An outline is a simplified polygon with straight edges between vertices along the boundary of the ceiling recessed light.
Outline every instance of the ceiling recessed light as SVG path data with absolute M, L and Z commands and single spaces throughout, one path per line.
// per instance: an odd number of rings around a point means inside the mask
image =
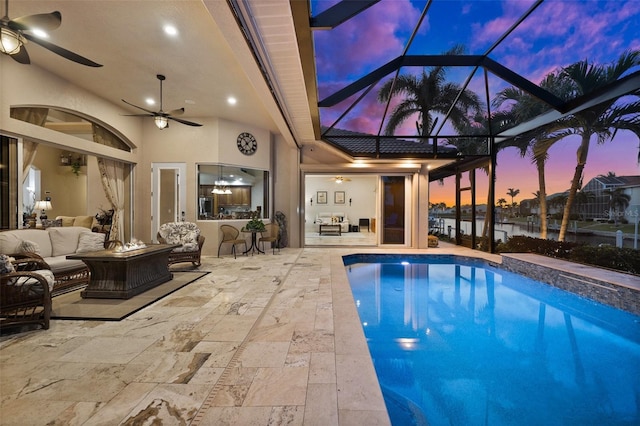
M 164 31 L 167 35 L 172 36 L 176 36 L 178 35 L 178 31 L 177 28 L 171 25 L 165 25 L 163 28 Z
M 195 101 L 188 99 L 186 99 L 185 102 L 185 104 L 194 105 L 195 105 Z
M 234 97 L 228 97 L 227 102 L 231 105 L 235 105 L 237 103 L 237 99 Z
M 145 103 L 148 105 L 155 105 L 155 100 L 151 98 L 147 98 L 146 100 L 145 98 Z

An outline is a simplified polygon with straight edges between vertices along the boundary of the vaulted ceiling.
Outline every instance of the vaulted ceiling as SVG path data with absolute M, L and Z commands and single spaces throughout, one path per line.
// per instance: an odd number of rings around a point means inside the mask
M 62 15 L 62 25 L 50 34 L 50 42 L 83 55 L 103 65 L 99 68 L 86 67 L 67 60 L 31 42 L 27 46 L 33 67 L 43 68 L 111 102 L 131 114 L 139 111 L 122 103 L 121 98 L 140 106 L 149 97 L 157 99 L 159 87 L 156 74 L 164 74 L 163 109 L 185 108 L 184 119 L 195 121 L 203 117 L 216 117 L 256 125 L 282 135 L 289 144 L 302 149 L 304 160 L 319 163 L 351 161 L 358 153 L 325 136 L 321 142 L 321 134 L 335 122 L 320 117 L 332 105 L 345 105 L 339 101 L 357 97 L 373 83 L 389 77 L 412 61 L 419 67 L 441 63 L 442 57 L 435 52 L 400 51 L 386 62 L 379 62 L 377 70 L 357 71 L 358 61 L 348 57 L 333 58 L 355 68 L 342 87 L 328 94 L 322 86 L 322 72 L 317 72 L 316 53 L 318 32 L 366 17 L 366 11 L 384 7 L 388 0 L 347 2 L 335 9 L 330 7 L 334 2 L 322 2 L 326 10 L 311 11 L 311 2 L 296 0 L 245 1 L 241 0 L 138 1 L 50 0 L 10 0 L 9 18 L 58 10 Z M 496 45 L 507 43 L 500 37 L 509 32 L 508 27 L 471 56 L 456 59 L 460 66 L 485 68 L 507 81 L 535 91 L 530 76 L 515 73 L 490 55 Z M 566 112 L 591 105 L 603 98 L 639 88 L 640 77 L 637 73 L 624 84 L 569 105 L 558 105 L 545 116 L 502 135 L 508 136 L 557 117 Z M 424 0 L 421 7 L 427 17 L 449 2 Z M 425 157 L 424 153 L 399 152 L 395 147 L 394 157 Z M 164 25 L 173 25 L 178 31 L 177 37 L 168 36 L 163 30 Z M 514 18 L 512 25 L 527 21 L 529 15 L 525 11 Z M 336 126 L 356 138 L 362 137 L 360 130 Z M 627 19 L 630 24 L 638 23 L 638 11 L 632 11 Z M 530 8 L 540 10 L 539 0 L 530 0 Z M 226 102 L 230 95 L 239 102 L 233 107 Z M 12 59 L 0 55 L 0 73 L 4 63 Z M 615 53 L 634 46 L 614 46 Z M 419 25 L 407 16 L 407 27 Z M 382 66 L 395 60 L 397 65 Z

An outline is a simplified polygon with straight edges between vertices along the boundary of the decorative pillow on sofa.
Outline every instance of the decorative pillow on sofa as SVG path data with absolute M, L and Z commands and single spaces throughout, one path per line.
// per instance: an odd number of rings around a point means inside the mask
M 60 219 L 51 220 L 49 219 L 42 219 L 42 223 L 43 229 L 46 229 L 52 227 L 62 227 L 63 225 L 62 220 Z
M 78 247 L 75 253 L 83 253 L 97 251 L 104 249 L 105 234 L 92 232 L 82 232 L 79 237 Z
M 75 253 L 78 247 L 79 237 L 81 233 L 88 232 L 86 228 L 73 226 L 75 227 L 58 227 L 50 228 L 48 231 L 52 247 L 52 255 L 53 257 L 71 254 Z
M 23 240 L 18 247 L 21 254 L 22 253 L 34 253 L 40 255 L 40 248 L 38 244 L 32 241 L 27 240 Z
M 73 223 L 73 226 L 79 226 L 91 229 L 93 223 L 94 217 L 92 216 L 76 216 Z
M 74 216 L 57 216 L 56 219 L 58 220 L 62 220 L 62 226 L 64 227 L 73 226 L 75 218 Z

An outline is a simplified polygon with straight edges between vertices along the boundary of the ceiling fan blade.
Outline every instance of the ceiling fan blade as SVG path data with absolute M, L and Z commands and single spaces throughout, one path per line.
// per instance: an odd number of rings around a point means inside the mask
M 61 47 L 55 45 L 51 43 L 25 33 L 22 33 L 23 36 L 29 40 L 65 58 L 80 64 L 92 67 L 102 67 L 102 65 L 92 61 L 86 58 L 68 50 Z
M 10 20 L 8 24 L 11 29 L 18 30 L 32 30 L 37 28 L 42 30 L 49 31 L 57 29 L 61 24 L 61 14 L 58 10 L 50 13 L 29 15 Z
M 178 108 L 180 109 L 176 109 L 169 112 L 169 115 L 175 116 L 176 115 L 180 115 L 184 114 L 185 110 L 184 108 Z
M 13 59 L 22 64 L 30 64 L 30 59 L 28 54 L 24 45 L 23 45 L 18 53 L 13 55 L 10 55 Z
M 158 114 L 158 113 L 130 103 L 123 99 L 121 99 L 123 102 L 129 105 L 144 111 L 153 116 L 159 115 Z
M 198 127 L 202 126 L 202 124 L 200 124 L 177 118 L 171 116 L 167 116 L 168 119 L 176 121 L 183 124 L 191 126 Z

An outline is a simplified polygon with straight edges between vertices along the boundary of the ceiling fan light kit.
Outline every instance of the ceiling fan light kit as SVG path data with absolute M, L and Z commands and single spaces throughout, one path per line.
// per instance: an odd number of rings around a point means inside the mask
M 9 1 L 5 0 L 5 14 L 0 20 L 0 52 L 8 55 L 16 61 L 22 64 L 30 64 L 30 59 L 25 46 L 27 40 L 39 45 L 48 50 L 67 59 L 83 65 L 94 67 L 101 67 L 102 65 L 88 59 L 73 52 L 36 37 L 29 32 L 37 33 L 39 31 L 49 31 L 54 30 L 61 25 L 62 17 L 60 12 L 56 11 L 50 13 L 29 15 L 17 18 L 13 20 L 9 18 Z
M 163 75 L 159 74 L 155 77 L 160 81 L 160 111 L 155 112 L 128 102 L 122 98 L 122 102 L 146 112 L 143 114 L 124 114 L 127 116 L 133 116 L 142 117 L 149 116 L 154 118 L 155 125 L 161 130 L 169 127 L 169 119 L 189 126 L 199 127 L 203 125 L 201 124 L 189 121 L 175 117 L 175 115 L 180 115 L 184 113 L 184 108 L 173 110 L 168 113 L 163 111 L 163 81 L 167 78 Z
M 15 32 L 8 28 L 2 27 L 0 30 L 0 52 L 10 55 L 13 55 L 18 53 L 24 43 L 24 41 L 20 33 Z
M 167 127 L 168 127 L 168 120 L 166 117 L 158 115 L 154 117 L 154 121 L 156 126 L 161 130 Z
M 334 178 L 333 176 L 330 180 L 335 182 L 337 184 L 341 184 L 344 182 L 350 181 L 351 179 L 343 177 L 344 176 L 335 176 Z

